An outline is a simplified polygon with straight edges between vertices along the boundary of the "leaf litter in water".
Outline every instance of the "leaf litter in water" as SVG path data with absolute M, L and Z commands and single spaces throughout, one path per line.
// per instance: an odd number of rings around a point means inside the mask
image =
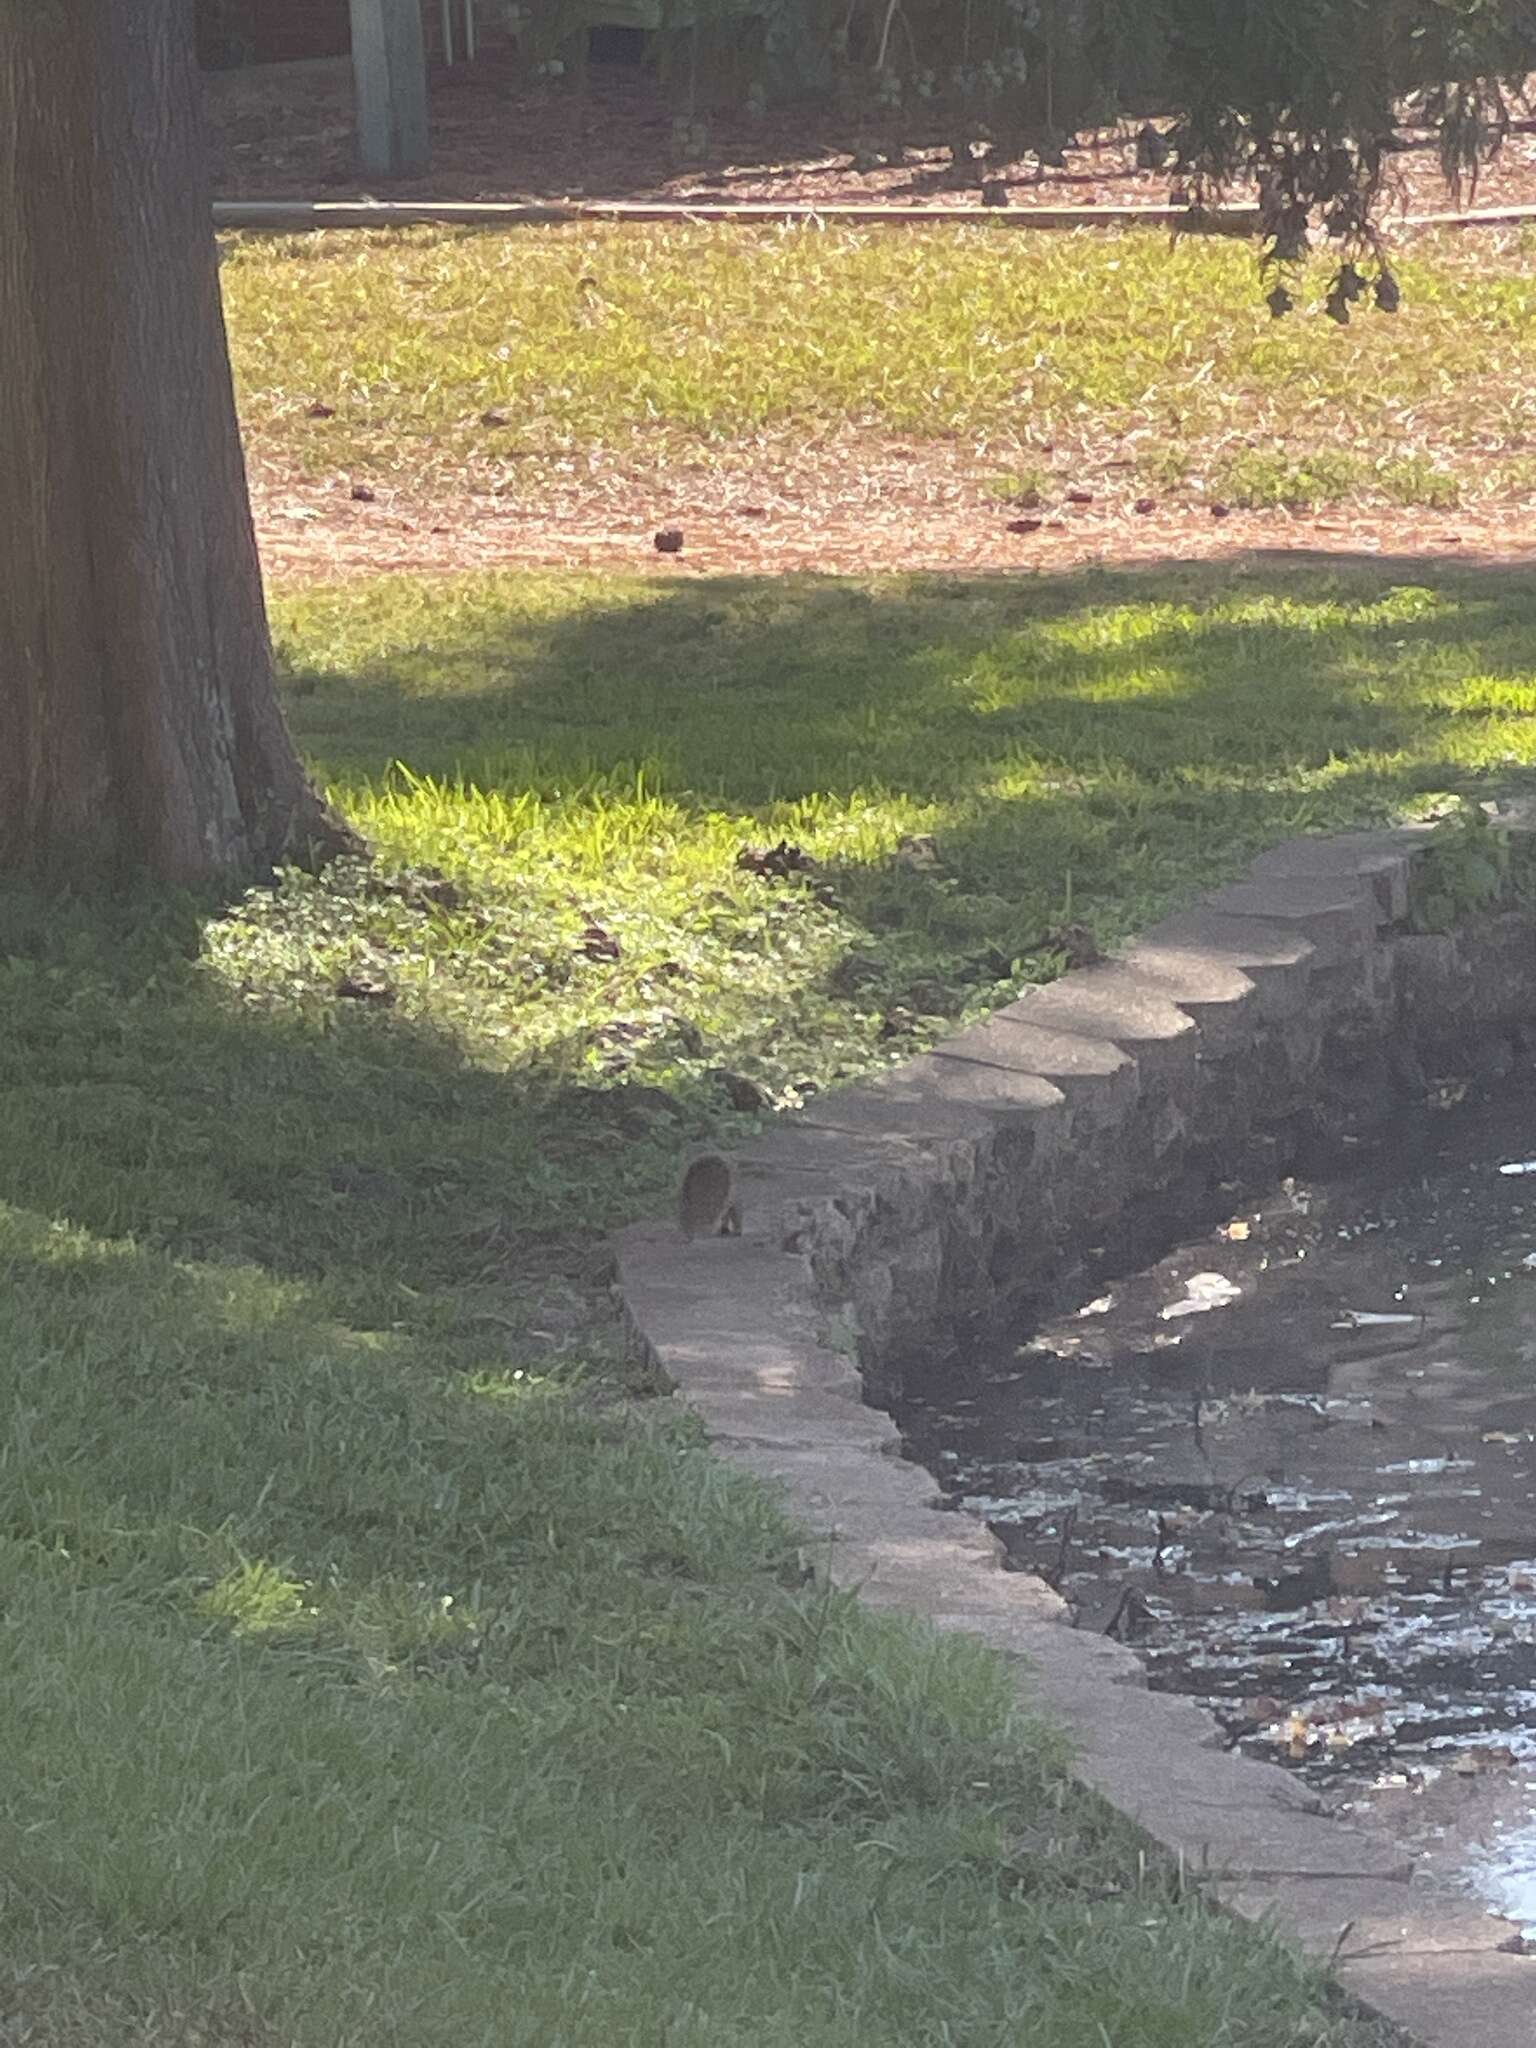
M 1241 1296 L 1243 1289 L 1221 1273 L 1201 1272 L 1190 1276 L 1183 1297 L 1163 1307 L 1158 1313 L 1164 1321 L 1207 1312 L 1233 1302 Z
M 1536 1282 L 1527 1179 L 1536 1174 L 1536 1095 L 1408 1114 L 1339 1181 L 1294 1182 L 1253 1207 L 1251 1241 L 1220 1227 L 1227 1272 L 1186 1271 L 1199 1236 L 1148 1270 L 1085 1286 L 1054 1322 L 1015 1334 L 997 1374 L 946 1367 L 944 1406 L 963 1390 L 970 1407 L 930 1439 L 918 1403 L 902 1417 L 920 1455 L 952 1450 L 945 1490 L 975 1499 L 1003 1539 L 1012 1568 L 1049 1576 L 1084 1629 L 1123 1628 L 1146 1659 L 1151 1688 L 1192 1694 L 1217 1713 L 1231 1745 L 1281 1763 L 1362 1806 L 1403 1839 L 1426 1840 L 1441 1869 L 1475 1884 L 1472 1823 L 1510 1812 L 1536 1818 L 1536 1567 L 1530 1558 L 1530 1518 L 1536 1494 Z M 1426 1804 L 1425 1787 L 1479 1785 L 1477 1814 Z M 1531 1133 L 1517 1153 L 1509 1143 L 1511 1121 Z

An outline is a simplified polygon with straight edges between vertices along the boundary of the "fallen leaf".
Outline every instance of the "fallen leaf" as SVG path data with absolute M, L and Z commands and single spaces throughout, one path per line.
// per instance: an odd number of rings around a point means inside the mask
M 396 992 L 389 984 L 364 975 L 346 975 L 337 983 L 335 991 L 337 997 L 385 1006 L 391 1006 L 396 1001 Z
M 933 836 L 928 834 L 908 834 L 899 839 L 895 857 L 904 865 L 918 870 L 932 870 L 939 865 L 937 843 Z
M 737 869 L 772 879 L 786 879 L 793 874 L 813 872 L 817 863 L 797 844 L 781 839 L 774 847 L 744 846 L 738 853 L 735 864 Z

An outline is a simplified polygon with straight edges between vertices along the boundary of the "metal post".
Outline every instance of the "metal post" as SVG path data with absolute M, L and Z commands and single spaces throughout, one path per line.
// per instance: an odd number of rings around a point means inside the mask
M 414 175 L 428 168 L 429 146 L 425 56 L 419 0 L 350 0 L 357 125 L 361 161 L 366 172 L 381 176 Z

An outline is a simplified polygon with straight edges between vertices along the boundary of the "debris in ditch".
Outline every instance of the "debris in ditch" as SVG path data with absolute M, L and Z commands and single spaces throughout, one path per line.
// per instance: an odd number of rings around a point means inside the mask
M 1189 1276 L 1184 1296 L 1159 1310 L 1160 1318 L 1166 1321 L 1190 1315 L 1200 1314 L 1228 1304 L 1241 1296 L 1242 1289 L 1221 1273 L 1203 1272 Z
M 1000 1530 L 1010 1567 L 1069 1584 L 1073 1621 L 1135 1644 L 1153 1689 L 1187 1694 L 1209 1706 L 1229 1747 L 1267 1759 L 1431 1839 L 1439 1868 L 1461 1872 L 1489 1900 L 1519 1877 L 1536 1937 L 1536 1243 L 1536 1093 L 1526 1098 L 1405 1117 L 1379 1149 L 1350 1161 L 1348 1178 L 1293 1183 L 1242 1213 L 1250 1235 L 1208 1222 L 1223 1238 L 1223 1273 L 1196 1271 L 1202 1235 L 1142 1273 L 1110 1271 L 999 1359 L 997 1375 L 947 1366 L 939 1405 L 912 1404 L 902 1423 L 949 1493 Z M 1472 1822 L 1499 1843 L 1480 1876 Z M 1530 1134 L 1505 1173 L 1513 1123 Z M 1242 1300 L 1237 1318 L 1208 1313 Z M 1454 1787 L 1472 1804 L 1444 1806 Z
M 1452 1472 L 1476 1470 L 1476 1461 L 1446 1454 L 1438 1457 L 1412 1458 L 1376 1467 L 1381 1476 L 1399 1475 L 1434 1476 Z
M 1404 1312 L 1379 1312 L 1346 1310 L 1329 1326 L 1336 1330 L 1350 1330 L 1375 1327 L 1410 1326 L 1420 1323 L 1423 1319 L 1419 1314 Z
M 1155 1622 L 1157 1618 L 1151 1606 L 1135 1587 L 1126 1587 L 1103 1632 L 1108 1637 L 1129 1641 L 1144 1626 Z

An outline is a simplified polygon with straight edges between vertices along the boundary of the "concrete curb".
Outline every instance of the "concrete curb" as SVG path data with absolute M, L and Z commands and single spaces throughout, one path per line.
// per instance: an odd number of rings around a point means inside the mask
M 1518 1931 L 1460 1894 L 1421 1879 L 1392 1844 L 1333 1820 L 1290 1774 L 1225 1752 L 1204 1712 L 1190 1701 L 1148 1692 L 1134 1651 L 1066 1627 L 1063 1602 L 1038 1578 L 1002 1571 L 997 1543 L 981 1523 L 937 1512 L 932 1478 L 902 1458 L 895 1424 L 865 1401 L 909 1329 L 927 1341 L 968 1293 L 1006 1319 L 1112 1217 L 1167 1198 L 1185 1172 L 1276 1148 L 1317 1089 L 1390 1085 L 1389 1062 L 1511 1031 L 1529 1058 L 1536 1003 L 1536 929 L 1527 918 L 1497 918 L 1453 938 L 1417 937 L 1400 930 L 1421 829 L 1291 841 L 1255 861 L 1248 878 L 1155 928 L 1113 962 L 1074 972 L 895 1072 L 832 1097 L 763 1136 L 741 1155 L 746 1235 L 688 1244 L 673 1227 L 639 1226 L 619 1238 L 620 1283 L 633 1339 L 699 1413 L 718 1452 L 780 1488 L 792 1515 L 831 1541 L 831 1575 L 870 1602 L 977 1635 L 1018 1666 L 1021 1696 L 1063 1719 L 1078 1742 L 1077 1773 L 1242 1917 L 1270 1922 L 1332 1965 L 1344 1991 L 1430 2048 L 1527 2048 L 1536 2034 L 1536 1960 L 1510 1950 Z
M 215 229 L 233 231 L 298 232 L 435 225 L 496 228 L 598 221 L 627 223 L 707 222 L 982 226 L 1051 232 L 1155 226 L 1183 233 L 1248 237 L 1259 232 L 1259 208 L 1248 204 L 1217 205 L 1202 212 L 1176 206 L 1058 207 L 905 206 L 872 202 L 811 203 L 690 200 L 664 201 L 417 201 L 257 199 L 214 201 Z M 1390 230 L 1497 227 L 1525 224 L 1536 218 L 1536 207 L 1512 206 L 1406 216 L 1387 225 Z
M 970 226 L 1049 231 L 1156 226 L 1187 233 L 1244 236 L 1258 232 L 1259 209 L 1252 205 L 1223 206 L 1201 211 L 1184 206 L 1058 207 L 915 206 L 873 202 L 826 203 L 692 200 L 400 201 L 221 200 L 213 203 L 214 227 L 224 230 L 299 232 L 332 228 L 372 228 L 438 225 L 500 229 L 522 226 L 600 222 L 640 224 L 700 222 L 759 224 Z

